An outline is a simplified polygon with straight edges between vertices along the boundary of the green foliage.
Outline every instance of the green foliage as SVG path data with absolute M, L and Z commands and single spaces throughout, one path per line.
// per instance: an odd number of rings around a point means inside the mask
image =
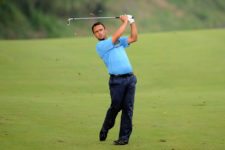
M 91 3 L 88 1 L 79 1 L 67 0 L 63 1 L 59 0 L 54 1 L 52 0 L 37 0 L 33 1 L 27 0 L 22 0 L 8 1 L 4 0 L 0 2 L 0 16 L 1 20 L 0 25 L 0 38 L 22 38 L 27 37 L 31 38 L 44 37 L 53 37 L 68 36 L 72 36 L 73 28 L 66 28 L 66 19 L 70 16 L 86 16 L 90 15 L 90 11 L 96 14 L 99 9 L 104 10 L 104 4 L 98 0 L 96 0 Z
M 9 1 L 2 1 L 0 6 L 0 16 L 1 20 L 0 25 L 0 38 L 7 37 L 5 38 L 15 37 L 19 35 L 21 37 L 25 37 L 29 36 L 27 31 L 31 30 L 31 28 L 28 20 L 18 8 L 16 5 L 12 5 Z
M 223 0 L 168 0 L 144 0 L 140 1 L 128 0 L 117 1 L 109 0 L 102 1 L 102 0 L 47 0 L 0 0 L 0 16 L 1 20 L 0 25 L 0 38 L 27 38 L 52 37 L 73 36 L 74 28 L 79 29 L 79 35 L 89 35 L 89 29 L 93 22 L 94 21 L 81 21 L 69 27 L 66 26 L 66 21 L 68 17 L 106 16 L 117 16 L 125 13 L 134 15 L 139 28 L 139 32 L 147 32 L 166 31 L 190 29 L 224 27 L 225 17 L 225 1 Z M 118 22 L 114 21 L 112 22 L 108 21 L 104 21 L 110 29 L 114 30 L 118 26 Z

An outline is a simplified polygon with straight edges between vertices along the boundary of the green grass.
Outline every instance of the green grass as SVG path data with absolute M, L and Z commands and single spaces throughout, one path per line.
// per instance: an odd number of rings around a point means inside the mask
M 118 116 L 115 127 L 110 131 L 107 141 L 102 143 L 98 141 L 98 134 L 107 109 L 110 103 L 108 91 L 108 75 L 104 65 L 95 52 L 96 39 L 92 38 L 76 38 L 72 39 L 30 40 L 8 41 L 0 41 L 0 150 L 85 150 L 89 149 L 112 150 L 120 149 L 120 147 L 112 145 L 112 141 L 118 138 L 119 122 L 120 116 Z M 225 74 L 225 29 L 220 30 L 207 30 L 183 32 L 174 32 L 151 34 L 143 34 L 139 36 L 139 41 L 133 45 L 127 50 L 138 79 L 137 89 L 133 122 L 134 128 L 129 144 L 122 149 L 161 150 L 223 150 L 225 146 Z

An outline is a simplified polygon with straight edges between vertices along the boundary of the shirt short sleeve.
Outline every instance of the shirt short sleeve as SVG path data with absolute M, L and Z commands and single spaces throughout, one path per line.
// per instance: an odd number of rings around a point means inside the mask
M 122 46 L 125 48 L 129 46 L 128 39 L 128 37 L 121 37 L 119 40 Z

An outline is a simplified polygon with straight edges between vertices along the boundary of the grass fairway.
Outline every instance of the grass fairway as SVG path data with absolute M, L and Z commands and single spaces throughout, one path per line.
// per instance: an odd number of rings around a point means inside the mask
M 108 91 L 108 75 L 104 65 L 95 52 L 96 39 L 92 38 L 75 38 L 73 39 L 31 40 L 7 41 L 0 41 L 0 150 L 116 150 L 122 148 L 111 144 L 113 140 L 117 139 L 119 127 L 119 115 L 115 126 L 110 132 L 106 142 L 98 142 L 98 134 L 110 101 Z M 181 32 L 174 32 L 151 34 L 143 34 L 139 36 L 139 41 L 127 50 L 134 68 L 138 80 L 134 114 L 134 128 L 129 145 L 122 147 L 126 150 L 223 150 L 225 146 L 225 44 L 225 29 L 218 30 L 208 30 Z

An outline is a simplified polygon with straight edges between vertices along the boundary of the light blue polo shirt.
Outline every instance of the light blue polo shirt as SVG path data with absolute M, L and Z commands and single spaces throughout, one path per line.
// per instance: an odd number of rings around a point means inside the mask
M 117 42 L 113 44 L 112 42 L 112 38 L 111 37 L 107 39 L 99 42 L 97 43 L 96 48 L 98 54 L 104 62 L 108 70 L 108 73 L 111 74 L 117 75 L 120 74 L 124 74 L 133 72 L 131 64 L 125 50 L 125 48 L 129 46 L 128 41 L 128 37 L 123 37 L 119 38 Z

